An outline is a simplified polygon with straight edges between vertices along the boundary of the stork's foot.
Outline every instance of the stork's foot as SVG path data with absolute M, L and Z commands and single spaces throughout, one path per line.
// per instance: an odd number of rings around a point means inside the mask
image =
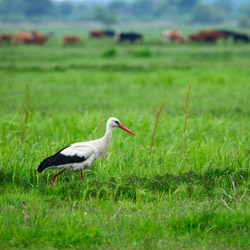
M 83 174 L 83 171 L 81 169 L 81 177 L 84 184 Z
M 52 180 L 51 187 L 52 188 L 54 184 L 54 182 L 57 176 L 64 172 L 66 170 L 63 170 L 61 171 L 57 174 L 53 176 Z

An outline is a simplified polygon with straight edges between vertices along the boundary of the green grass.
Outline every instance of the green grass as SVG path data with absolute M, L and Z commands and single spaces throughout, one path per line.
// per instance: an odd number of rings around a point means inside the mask
M 44 46 L 0 46 L 0 56 L 5 59 L 0 61 L 0 197 L 0 249 L 7 249 L 222 249 L 250 249 L 249 173 L 250 127 L 250 85 L 249 64 L 250 46 L 242 44 L 235 46 L 231 44 L 203 45 L 186 44 L 180 45 L 163 45 L 147 38 L 143 43 L 115 45 L 112 40 L 85 40 L 77 46 L 62 46 L 59 38 L 53 38 Z M 49 188 L 54 171 L 49 171 L 38 174 L 36 170 L 41 160 L 73 142 L 92 140 L 104 133 L 106 120 L 113 115 L 138 135 L 134 137 L 120 130 L 115 130 L 105 159 L 100 159 L 88 170 L 84 172 L 85 184 L 81 182 L 80 173 L 64 173 L 56 179 L 54 188 Z M 26 84 L 30 89 L 31 111 L 26 129 L 26 135 L 21 153 L 20 111 L 24 100 Z M 183 156 L 184 136 L 184 103 L 189 81 L 192 85 L 189 101 L 190 111 L 187 123 L 187 150 L 185 161 Z M 157 129 L 152 154 L 149 154 L 156 113 L 163 96 L 167 98 Z M 222 192 L 233 195 L 232 178 L 236 186 L 236 201 L 231 200 Z M 241 115 L 243 119 L 243 130 L 239 141 Z M 220 198 L 223 198 L 233 211 L 227 208 Z M 241 202 L 237 202 L 245 191 L 245 196 Z

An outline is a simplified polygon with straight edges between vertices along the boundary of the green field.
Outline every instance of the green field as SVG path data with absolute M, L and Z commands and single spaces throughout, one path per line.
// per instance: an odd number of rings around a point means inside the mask
M 58 35 L 42 46 L 0 45 L 0 132 L 0 249 L 189 249 L 250 249 L 250 173 L 249 169 L 250 159 L 250 45 L 244 44 L 219 43 L 215 45 L 179 44 L 162 44 L 154 34 L 141 43 L 117 45 L 111 40 L 91 40 L 86 37 L 80 44 L 73 46 L 62 46 Z M 50 188 L 51 180 L 56 171 L 45 171 L 40 175 L 36 170 L 42 160 L 71 143 L 94 139 L 104 134 L 107 119 L 114 116 L 138 135 L 136 137 L 115 128 L 106 159 L 100 159 L 88 170 L 84 172 L 84 185 L 81 180 L 80 173 L 65 172 L 56 179 L 54 187 Z M 31 106 L 22 152 L 20 151 L 21 137 L 20 122 L 24 115 L 22 106 L 27 102 L 25 91 L 27 85 L 30 96 Z M 190 111 L 187 123 L 187 156 L 183 158 L 184 138 L 184 103 L 189 84 L 192 84 L 189 102 Z M 152 154 L 149 154 L 156 113 L 164 95 L 167 99 L 156 132 Z M 224 192 L 231 196 L 236 195 L 230 199 Z

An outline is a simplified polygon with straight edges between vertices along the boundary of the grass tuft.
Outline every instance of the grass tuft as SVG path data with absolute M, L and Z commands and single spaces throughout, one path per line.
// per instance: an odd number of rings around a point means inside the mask
M 104 50 L 101 55 L 101 56 L 107 58 L 114 57 L 118 54 L 117 53 L 116 49 L 113 48 L 109 48 L 109 49 Z
M 149 49 L 143 49 L 139 50 L 135 52 L 134 51 L 134 56 L 139 57 L 151 57 L 153 54 L 151 50 Z

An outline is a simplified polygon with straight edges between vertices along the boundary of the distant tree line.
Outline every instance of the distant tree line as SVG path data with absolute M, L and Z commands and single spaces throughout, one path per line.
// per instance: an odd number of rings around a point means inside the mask
M 54 20 L 71 21 L 97 20 L 107 25 L 109 25 L 117 21 L 130 20 L 174 20 L 201 23 L 212 23 L 235 19 L 238 19 L 242 26 L 246 26 L 250 25 L 250 0 L 237 5 L 234 3 L 238 0 L 216 0 L 212 1 L 192 0 L 131 0 L 133 1 L 114 0 L 108 3 L 103 3 L 92 1 L 76 2 L 68 1 L 56 2 L 49 0 L 0 0 L 0 21 L 22 21 L 26 20 L 33 21 L 50 21 Z

